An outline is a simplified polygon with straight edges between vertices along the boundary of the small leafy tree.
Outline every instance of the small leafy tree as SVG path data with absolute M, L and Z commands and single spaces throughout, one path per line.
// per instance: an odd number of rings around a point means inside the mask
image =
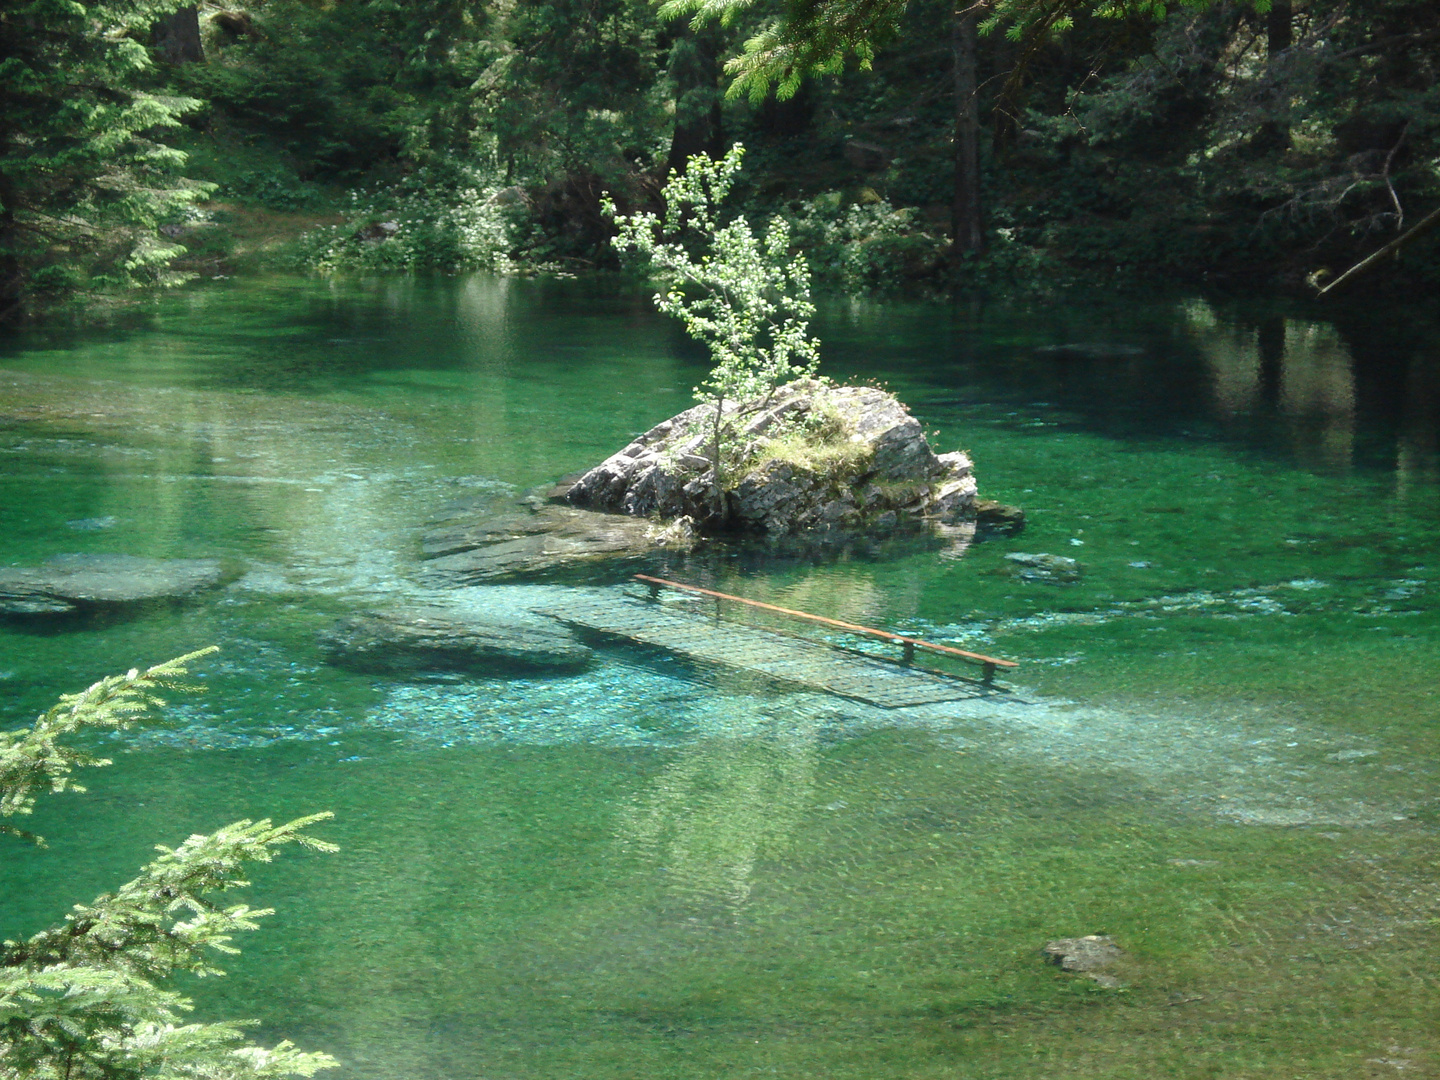
M 617 251 L 641 255 L 662 288 L 654 297 L 658 310 L 681 319 L 688 334 L 708 347 L 715 366 L 694 393 L 697 400 L 714 407 L 712 442 L 713 490 L 717 515 L 723 508 L 722 444 L 726 431 L 725 405 L 761 396 L 789 380 L 813 374 L 819 362 L 819 343 L 807 330 L 815 309 L 810 297 L 810 271 L 803 254 L 791 253 L 788 223 L 775 217 L 759 237 L 742 214 L 721 225 L 719 211 L 742 165 L 743 147 L 738 143 L 719 161 L 702 154 L 689 157 L 685 171 L 673 171 L 663 190 L 664 218 L 647 211 L 623 216 L 608 196 L 602 206 L 619 231 L 612 242 Z
M 213 894 L 245 886 L 243 864 L 270 861 L 277 847 L 292 843 L 320 851 L 336 850 L 305 832 L 309 826 L 332 815 L 318 814 L 275 826 L 269 820 L 237 822 L 209 835 L 194 835 L 174 849 L 166 848 L 134 880 L 73 910 L 63 924 L 0 947 L 0 1077 L 4 1080 L 267 1080 L 289 1076 L 310 1076 L 337 1063 L 326 1054 L 302 1052 L 286 1041 L 270 1049 L 243 1043 L 241 1023 L 180 1023 L 191 1001 L 160 984 L 175 971 L 220 975 L 210 952 L 235 953 L 228 940 L 235 931 L 253 929 L 257 918 L 273 913 L 240 905 L 221 907 L 211 900 Z M 162 691 L 186 688 L 187 664 L 216 650 L 211 647 L 147 669 L 101 680 L 81 693 L 65 695 L 30 728 L 0 735 L 0 819 L 30 813 L 38 792 L 84 791 L 70 775 L 76 766 L 104 766 L 111 762 L 66 745 L 63 740 L 86 729 L 122 729 L 163 705 Z M 0 820 L 0 831 L 44 845 L 43 840 Z

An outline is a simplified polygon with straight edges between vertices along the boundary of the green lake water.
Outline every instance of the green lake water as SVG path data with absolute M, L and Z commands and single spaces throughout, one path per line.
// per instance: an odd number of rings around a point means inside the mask
M 237 819 L 333 810 L 337 855 L 290 854 L 256 872 L 251 902 L 277 909 L 217 980 L 191 983 L 201 1017 L 255 1016 L 260 1041 L 288 1038 L 341 1059 L 343 1080 L 550 1078 L 1370 1077 L 1440 1075 L 1435 942 L 1440 916 L 1436 727 L 1440 716 L 1440 330 L 1432 312 L 1351 308 L 1328 314 L 1261 301 L 1104 297 L 977 304 L 829 303 L 818 324 L 830 376 L 884 383 L 910 404 L 941 450 L 969 449 L 983 494 L 1025 508 L 1027 529 L 947 559 L 921 547 L 811 559 L 732 549 L 551 579 L 546 586 L 613 584 L 647 567 L 730 592 L 1020 660 L 1011 693 L 950 706 L 888 711 L 610 644 L 584 674 L 551 678 L 380 678 L 325 666 L 315 636 L 343 613 L 405 598 L 417 574 L 422 524 L 453 500 L 531 488 L 593 463 L 688 403 L 705 359 L 638 294 L 609 283 L 477 279 L 325 282 L 286 278 L 207 285 L 98 330 L 45 329 L 0 341 L 0 564 L 27 565 L 71 551 L 223 559 L 229 584 L 187 604 L 88 622 L 0 622 L 0 723 L 18 728 L 65 691 L 214 642 L 203 696 L 176 702 L 167 723 L 104 743 L 116 765 L 85 776 L 90 793 L 44 798 L 32 823 L 50 849 L 8 845 L 0 869 L 0 935 L 18 937 L 129 877 L 154 847 Z M 1049 939 L 1099 933 L 1125 949 L 1116 989 L 1060 972 L 1039 955 Z M 1073 585 L 1019 580 L 1006 552 L 1065 554 L 1083 565 Z

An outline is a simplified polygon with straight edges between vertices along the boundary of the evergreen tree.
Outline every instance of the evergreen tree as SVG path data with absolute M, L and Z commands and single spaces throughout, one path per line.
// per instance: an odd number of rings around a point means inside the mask
M 176 0 L 0 0 L 0 321 L 16 318 L 40 302 L 80 287 L 173 281 L 165 267 L 184 249 L 164 238 L 157 228 L 185 204 L 203 195 L 209 188 L 177 177 L 185 156 L 160 142 L 157 135 L 200 102 L 142 89 L 142 80 L 153 63 L 144 44 L 154 24 L 181 6 Z
M 192 1002 L 161 984 L 176 971 L 221 975 L 210 954 L 235 952 L 229 938 L 271 912 L 242 905 L 218 906 L 213 895 L 249 884 L 241 877 L 245 862 L 269 862 L 276 848 L 292 843 L 324 852 L 335 848 L 307 834 L 307 827 L 331 815 L 319 814 L 275 826 L 269 820 L 237 822 L 208 835 L 193 835 L 174 849 L 166 848 L 134 880 L 73 910 L 60 925 L 0 947 L 0 1080 L 267 1080 L 289 1076 L 309 1076 L 336 1063 L 328 1055 L 302 1052 L 286 1041 L 270 1049 L 244 1043 L 240 1023 L 180 1023 Z M 150 668 L 104 679 L 82 692 L 66 695 L 29 728 L 0 735 L 0 818 L 29 814 L 39 792 L 84 791 L 71 777 L 75 767 L 109 765 L 108 761 L 68 745 L 65 740 L 88 729 L 122 729 L 164 704 L 161 692 L 186 688 L 187 664 L 216 650 L 211 647 Z M 0 819 L 1 832 L 43 844 L 42 840 Z

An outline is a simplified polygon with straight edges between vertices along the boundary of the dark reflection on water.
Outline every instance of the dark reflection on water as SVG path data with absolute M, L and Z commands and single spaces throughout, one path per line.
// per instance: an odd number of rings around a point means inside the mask
M 1174 300 L 1103 297 L 1091 301 L 1043 306 L 995 301 L 939 309 L 867 302 L 836 303 L 824 310 L 828 363 L 849 372 L 903 377 L 926 388 L 910 397 L 930 409 L 1007 401 L 1019 406 L 1050 406 L 1061 424 L 1124 436 L 1203 436 L 1243 442 L 1259 452 L 1324 472 L 1343 472 L 1353 467 L 1397 469 L 1410 487 L 1436 475 L 1436 430 L 1440 423 L 1440 353 L 1433 327 L 1420 316 L 1384 318 L 1351 308 L 1295 310 L 1278 302 L 1269 306 L 1188 298 Z M 890 346 L 877 356 L 876 339 Z
M 1431 312 L 1392 312 L 1356 305 L 1095 293 L 1048 301 L 968 300 L 946 305 L 863 299 L 823 299 L 816 324 L 829 374 L 904 383 L 908 401 L 931 412 L 983 403 L 1050 408 L 1057 423 L 1123 436 L 1217 437 L 1326 473 L 1361 468 L 1396 469 L 1410 488 L 1435 479 L 1440 418 L 1440 335 Z M 117 375 L 220 389 L 324 391 L 368 375 L 377 386 L 391 380 L 411 391 L 448 389 L 438 372 L 484 373 L 523 380 L 564 380 L 566 370 L 593 364 L 596 348 L 665 355 L 679 363 L 676 390 L 685 393 L 704 374 L 704 351 L 653 310 L 647 289 L 602 276 L 576 281 L 473 279 L 412 278 L 311 282 L 293 278 L 215 286 L 168 299 L 160 309 L 121 313 L 107 329 L 57 324 L 0 339 L 0 360 L 42 350 L 59 357 L 74 348 L 129 354 L 112 362 Z

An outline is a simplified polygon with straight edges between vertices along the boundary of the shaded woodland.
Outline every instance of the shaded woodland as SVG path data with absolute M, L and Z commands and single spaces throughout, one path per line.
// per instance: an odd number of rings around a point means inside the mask
M 1440 205 L 1440 2 L 1425 0 L 1103 5 L 1006 3 L 959 10 L 934 1 L 691 6 L 681 18 L 639 0 L 259 0 L 247 7 L 6 1 L 0 9 L 0 301 L 11 318 L 67 295 L 282 264 L 315 269 L 582 270 L 615 266 L 600 200 L 610 192 L 624 209 L 653 206 L 668 170 L 740 140 L 749 152 L 739 195 L 750 214 L 783 214 L 819 276 L 849 290 L 964 288 L 1121 279 L 1321 288 L 1349 266 L 1400 240 L 1347 288 L 1432 290 L 1440 274 L 1434 238 L 1417 227 Z M 812 51 L 786 46 L 785 31 Z

